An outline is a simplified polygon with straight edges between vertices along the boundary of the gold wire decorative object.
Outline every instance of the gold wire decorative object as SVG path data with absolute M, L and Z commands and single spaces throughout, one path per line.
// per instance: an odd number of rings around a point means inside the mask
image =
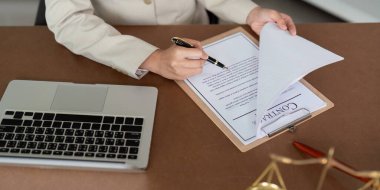
M 319 164 L 324 165 L 322 172 L 317 185 L 317 190 L 321 190 L 326 176 L 328 171 L 331 167 L 335 167 L 352 175 L 365 178 L 369 178 L 372 179 L 363 186 L 357 189 L 360 190 L 380 190 L 380 171 L 356 171 L 351 169 L 346 166 L 339 163 L 333 158 L 334 150 L 333 148 L 330 148 L 328 152 L 327 157 L 321 158 L 310 159 L 300 160 L 296 160 L 282 156 L 274 155 L 275 154 L 270 155 L 271 162 L 251 186 L 246 189 L 249 190 L 286 190 L 285 184 L 282 177 L 281 173 L 277 165 L 277 163 L 287 164 L 292 165 L 304 165 Z M 276 174 L 277 180 L 279 183 L 279 185 L 272 182 L 273 174 Z M 265 181 L 263 179 L 266 177 Z
M 247 190 L 286 190 L 286 188 L 281 174 L 276 162 L 274 161 L 272 161 L 262 173 L 259 177 Z M 272 183 L 273 178 L 273 174 L 275 174 L 277 178 L 277 180 L 280 184 L 280 186 L 276 184 Z M 266 176 L 266 181 L 262 181 L 264 177 L 265 178 Z

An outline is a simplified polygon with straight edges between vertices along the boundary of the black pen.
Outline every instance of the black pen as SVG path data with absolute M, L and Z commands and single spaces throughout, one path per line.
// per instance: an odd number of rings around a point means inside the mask
M 172 37 L 171 40 L 173 43 L 179 46 L 189 48 L 196 48 L 193 45 L 178 37 Z M 207 61 L 208 61 L 213 64 L 219 67 L 225 69 L 229 69 L 226 66 L 214 58 L 210 56 L 208 56 Z

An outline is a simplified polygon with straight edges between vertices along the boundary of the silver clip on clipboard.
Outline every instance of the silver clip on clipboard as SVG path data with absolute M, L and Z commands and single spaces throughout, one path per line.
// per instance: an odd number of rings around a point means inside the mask
M 268 136 L 269 137 L 271 137 L 287 129 L 292 132 L 296 129 L 294 125 L 310 117 L 311 117 L 311 115 L 310 111 L 305 108 L 302 108 L 283 115 L 271 122 L 262 127 L 261 130 L 265 132 Z

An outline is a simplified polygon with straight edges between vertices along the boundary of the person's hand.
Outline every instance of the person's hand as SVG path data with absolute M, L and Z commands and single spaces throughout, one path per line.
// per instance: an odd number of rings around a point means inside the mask
M 247 23 L 256 34 L 260 35 L 260 33 L 262 29 L 267 22 L 275 22 L 281 30 L 289 30 L 290 34 L 292 35 L 296 35 L 296 28 L 294 23 L 291 17 L 283 13 L 281 13 L 275 10 L 258 7 L 252 9 L 247 18 Z
M 195 48 L 187 48 L 173 45 L 167 49 L 163 50 L 157 50 L 150 55 L 143 63 L 140 68 L 148 70 L 169 79 L 179 80 L 183 80 L 191 76 L 201 73 L 204 64 L 208 56 L 203 50 L 201 45 L 199 41 L 188 39 L 184 39 L 188 42 L 195 46 Z

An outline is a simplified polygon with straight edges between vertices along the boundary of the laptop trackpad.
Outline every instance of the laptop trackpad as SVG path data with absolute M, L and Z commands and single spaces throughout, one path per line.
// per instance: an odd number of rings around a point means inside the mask
M 73 86 L 67 85 L 58 85 L 55 96 L 53 102 L 51 106 L 51 110 L 73 111 L 94 112 L 99 112 L 103 111 L 103 109 L 108 89 L 107 87 L 91 86 L 85 86 L 77 85 Z

